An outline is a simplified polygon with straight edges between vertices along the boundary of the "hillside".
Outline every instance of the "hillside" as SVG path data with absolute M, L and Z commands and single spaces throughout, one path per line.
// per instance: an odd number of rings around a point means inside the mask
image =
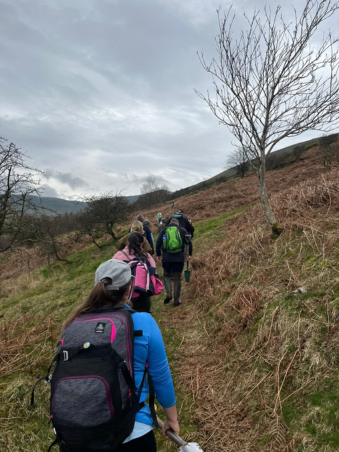
M 86 205 L 86 202 L 78 201 L 71 201 L 59 198 L 51 197 L 41 197 L 30 195 L 29 197 L 32 203 L 43 208 L 48 209 L 53 212 L 46 211 L 46 215 L 51 214 L 55 212 L 59 214 L 70 213 L 75 213 L 80 211 L 84 209 Z M 138 199 L 138 195 L 133 196 L 126 196 L 127 201 L 131 203 Z
M 315 138 L 297 144 L 288 146 L 271 153 L 267 160 L 267 167 L 268 171 L 288 166 L 296 160 L 296 149 L 298 149 L 297 155 L 303 159 L 305 153 L 319 142 L 319 138 Z M 184 196 L 191 195 L 207 189 L 240 176 L 239 168 L 235 167 L 223 171 L 209 179 L 194 185 L 173 192 L 170 197 L 172 201 Z M 30 195 L 30 199 L 36 204 L 46 209 L 49 209 L 60 214 L 73 212 L 74 213 L 81 211 L 87 204 L 81 201 L 71 201 L 59 198 L 49 197 L 39 197 Z M 135 202 L 140 195 L 134 195 L 124 197 L 131 203 Z M 337 133 L 330 136 L 336 137 Z
M 300 158 L 304 158 L 303 156 L 305 152 L 313 147 L 317 147 L 319 153 L 318 143 L 321 137 L 312 139 L 282 148 L 271 153 L 266 160 L 266 168 L 268 172 L 270 171 L 288 166 Z M 171 198 L 173 200 L 183 196 L 194 194 L 198 192 L 215 186 L 219 184 L 242 176 L 240 168 L 236 165 L 235 167 L 227 169 L 216 175 L 202 182 L 176 191 L 172 193 Z M 328 136 L 329 139 L 337 140 L 337 134 L 333 134 Z M 249 165 L 249 169 L 245 172 L 250 173 L 253 169 Z M 324 153 L 323 149 L 320 153 Z
M 339 194 L 338 169 L 329 171 L 322 163 L 317 147 L 304 152 L 302 158 L 291 165 L 268 173 L 268 186 L 274 210 L 286 231 L 276 240 L 272 240 L 258 201 L 256 177 L 252 175 L 223 183 L 199 193 L 176 200 L 174 208 L 182 208 L 190 214 L 196 226 L 191 283 L 185 284 L 182 307 L 164 306 L 161 296 L 153 300 L 152 312 L 162 330 L 176 388 L 183 437 L 200 443 L 205 452 L 253 452 L 284 451 L 329 452 L 337 450 L 339 445 L 339 423 L 337 412 L 339 397 L 338 373 L 339 317 L 339 231 L 338 226 Z M 54 437 L 48 425 L 48 387 L 40 387 L 36 395 L 37 407 L 29 408 L 30 389 L 37 378 L 45 374 L 59 337 L 63 319 L 92 286 L 95 267 L 114 253 L 114 245 L 109 241 L 100 251 L 87 243 L 73 243 L 70 236 L 64 243 L 64 255 L 68 254 L 69 264 L 56 262 L 49 266 L 41 266 L 43 261 L 37 256 L 30 277 L 26 273 L 27 265 L 23 257 L 5 255 L 0 263 L 0 296 L 0 355 L 2 362 L 0 369 L 0 450 L 21 451 L 44 451 Z M 152 220 L 159 209 L 165 215 L 170 214 L 170 205 L 163 205 L 142 213 Z M 158 434 L 159 451 L 176 451 L 175 445 L 163 441 Z M 292 293 L 302 286 L 306 292 Z

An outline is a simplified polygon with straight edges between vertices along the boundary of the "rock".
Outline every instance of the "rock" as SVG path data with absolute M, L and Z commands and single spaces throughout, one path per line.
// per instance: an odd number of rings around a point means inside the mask
M 290 293 L 290 296 L 295 296 L 299 294 L 306 294 L 307 292 L 306 288 L 300 287 Z

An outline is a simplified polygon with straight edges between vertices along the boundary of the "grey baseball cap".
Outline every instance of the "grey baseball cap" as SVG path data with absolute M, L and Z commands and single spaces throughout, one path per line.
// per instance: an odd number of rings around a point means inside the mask
M 95 285 L 102 281 L 105 283 L 105 288 L 108 290 L 118 290 L 122 287 L 126 285 L 131 279 L 131 270 L 128 264 L 122 261 L 114 259 L 110 259 L 99 266 L 96 271 L 95 276 Z

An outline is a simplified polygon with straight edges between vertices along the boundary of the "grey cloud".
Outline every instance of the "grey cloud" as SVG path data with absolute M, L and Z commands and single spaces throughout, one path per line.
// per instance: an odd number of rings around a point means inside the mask
M 44 174 L 47 178 L 51 178 L 55 179 L 60 182 L 67 185 L 74 190 L 75 189 L 77 188 L 88 187 L 88 185 L 85 181 L 78 177 L 72 175 L 72 173 L 62 173 L 58 171 L 56 171 L 52 169 L 45 169 Z
M 86 193 L 109 191 L 112 187 L 125 190 L 127 194 L 137 194 L 147 174 L 152 173 L 172 190 L 196 183 L 221 171 L 226 156 L 233 148 L 231 135 L 225 127 L 221 126 L 203 102 L 195 93 L 193 87 L 203 92 L 212 88 L 212 80 L 201 67 L 196 52 L 202 49 L 208 61 L 214 54 L 214 38 L 218 32 L 216 9 L 220 4 L 220 0 L 186 0 L 101 0 L 0 0 L 2 23 L 0 30 L 0 134 L 14 142 L 31 156 L 34 166 L 41 168 L 52 168 L 50 186 L 60 195 L 71 197 Z M 255 7 L 261 9 L 265 1 L 238 0 L 234 8 L 243 26 L 242 9 L 250 13 Z M 305 3 L 298 0 L 295 7 Z M 276 6 L 278 0 L 269 3 Z

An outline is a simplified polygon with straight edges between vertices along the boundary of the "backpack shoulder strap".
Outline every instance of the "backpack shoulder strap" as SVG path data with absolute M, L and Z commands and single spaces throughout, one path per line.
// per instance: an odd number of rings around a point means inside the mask
M 130 258 L 129 257 L 122 249 L 121 253 L 126 257 L 129 262 Z
M 157 418 L 155 406 L 155 391 L 153 382 L 151 377 L 149 373 L 148 374 L 149 396 L 149 406 L 153 423 L 156 428 L 160 428 L 158 423 Z

